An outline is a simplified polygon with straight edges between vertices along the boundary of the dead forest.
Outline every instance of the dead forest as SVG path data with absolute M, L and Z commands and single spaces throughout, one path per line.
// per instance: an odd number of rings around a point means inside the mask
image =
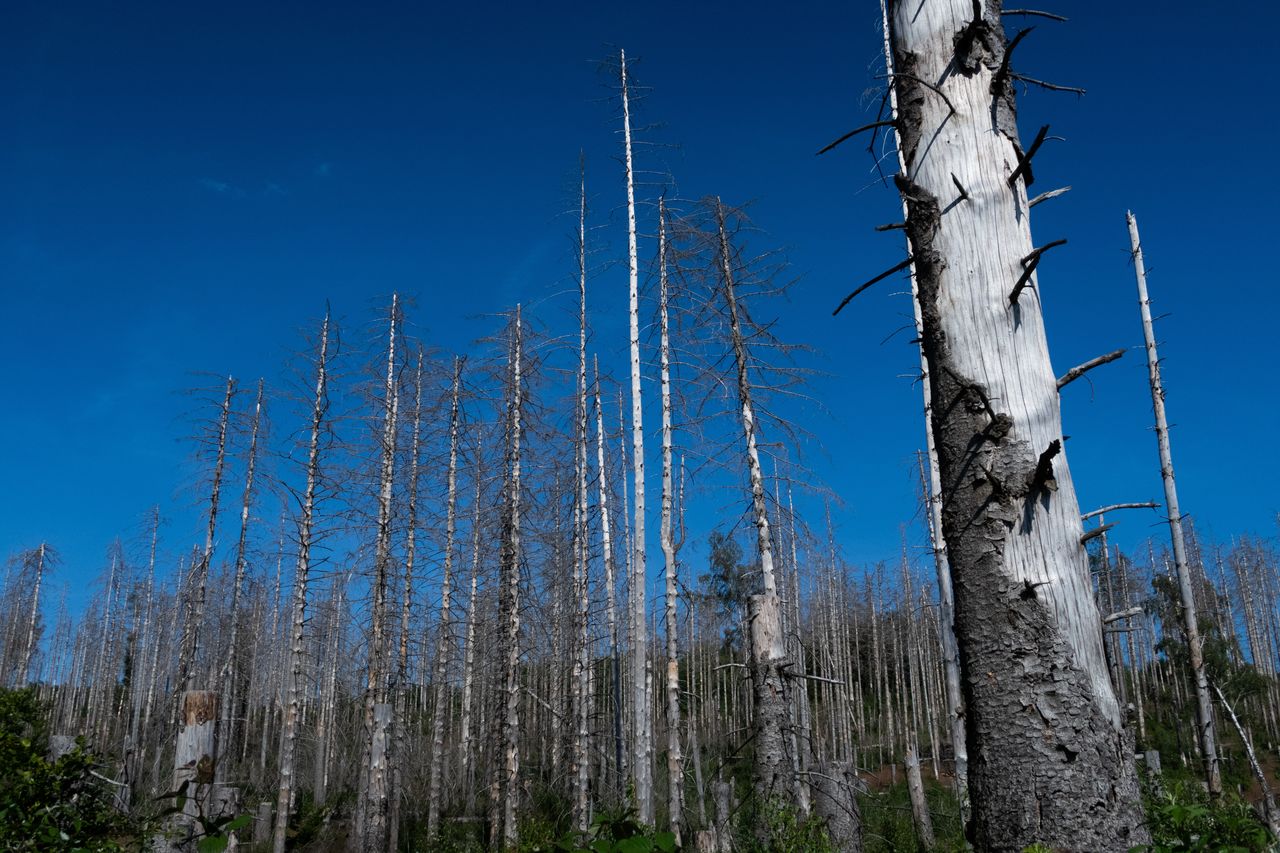
M 788 418 L 811 373 L 804 342 L 775 335 L 792 273 L 739 199 L 683 198 L 652 181 L 634 122 L 627 53 L 608 60 L 618 163 L 580 163 L 574 202 L 574 286 L 538 303 L 503 306 L 470 351 L 444 352 L 418 332 L 433 308 L 389 293 L 374 310 L 316 303 L 293 362 L 210 381 L 191 392 L 200 530 L 177 529 L 160 504 L 111 544 L 83 612 L 66 607 L 57 542 L 36 542 L 0 568 L 0 686 L 33 691 L 46 719 L 49 758 L 88 752 L 111 810 L 150 817 L 142 844 L 153 850 L 833 850 L 1129 850 L 1160 841 L 1159 805 L 1181 798 L 1227 810 L 1263 840 L 1280 831 L 1273 794 L 1280 762 L 1280 559 L 1273 535 L 1211 540 L 1195 527 L 1192 493 L 1180 503 L 1160 357 L 1137 218 L 1125 217 L 1131 255 L 1103 274 L 1136 290 L 1131 339 L 1070 370 L 1052 364 L 1037 284 L 1064 240 L 1032 235 L 1031 214 L 1068 190 L 1034 182 L 1048 126 L 1019 135 L 1015 100 L 1027 86 L 1066 89 L 1019 75 L 1015 50 L 1040 12 L 932 0 L 883 3 L 884 64 L 875 119 L 819 149 L 836 175 L 858 147 L 886 146 L 884 193 L 899 195 L 891 223 L 866 223 L 903 244 L 900 264 L 867 271 L 851 256 L 848 296 L 831 304 L 837 324 L 867 289 L 897 284 L 911 292 L 921 408 L 903 417 L 918 434 L 916 506 L 902 506 L 902 550 L 869 565 L 850 561 L 825 508 L 840 499 L 807 468 L 808 429 Z M 1101 508 L 1077 503 L 1059 400 L 1109 378 L 1107 365 L 1122 357 L 1148 364 L 1148 384 L 1129 390 L 1152 401 L 1150 477 Z M 594 329 L 597 293 L 627 289 L 627 340 L 604 340 Z M 625 256 L 602 253 L 593 232 L 614 207 L 626 212 Z M 1119 547 L 1116 524 L 1150 531 L 1141 546 Z

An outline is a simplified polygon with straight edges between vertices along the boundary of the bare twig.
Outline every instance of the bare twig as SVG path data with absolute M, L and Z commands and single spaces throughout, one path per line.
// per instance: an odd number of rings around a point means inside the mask
M 1010 78 L 1025 83 L 1035 85 L 1053 91 L 1070 92 L 1082 96 L 1086 94 L 1085 88 L 1064 86 L 1047 82 L 1018 73 L 1011 73 Z
M 1098 537 L 1105 533 L 1114 527 L 1116 523 L 1113 522 L 1102 525 L 1097 528 L 1087 531 L 1081 536 L 1079 541 L 1082 545 L 1093 539 Z

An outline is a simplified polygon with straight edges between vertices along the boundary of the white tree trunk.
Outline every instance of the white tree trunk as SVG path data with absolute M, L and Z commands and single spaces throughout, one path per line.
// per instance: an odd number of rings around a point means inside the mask
M 662 484 L 660 543 L 664 556 L 666 585 L 664 623 L 666 660 L 665 673 L 668 784 L 669 790 L 668 805 L 669 821 L 678 846 L 681 842 L 684 822 L 683 809 L 684 768 L 680 737 L 680 687 L 678 650 L 676 542 L 673 527 L 673 470 L 672 447 L 673 441 L 668 304 L 665 209 L 664 202 L 659 200 L 660 359 L 662 410 Z
M 287 703 L 283 712 L 279 763 L 280 773 L 273 838 L 273 853 L 284 853 L 289 816 L 292 808 L 296 770 L 294 766 L 300 710 L 306 685 L 303 681 L 304 633 L 316 497 L 318 487 L 321 433 L 328 404 L 327 391 L 327 369 L 330 320 L 327 313 L 321 328 L 315 392 L 311 423 L 305 488 L 298 531 L 298 556 L 294 583 L 287 683 Z
M 651 765 L 648 759 L 652 734 L 650 711 L 646 690 L 647 654 L 646 590 L 647 578 L 645 526 L 645 468 L 640 349 L 637 234 L 629 98 L 625 52 L 620 50 L 620 65 L 624 131 L 625 165 L 628 213 L 628 237 L 630 329 L 631 420 L 633 445 L 634 493 L 632 534 L 634 555 L 631 571 L 630 596 L 632 632 L 632 699 L 634 720 L 633 777 L 639 822 L 645 825 L 654 824 L 654 806 Z
M 1197 701 L 1197 735 L 1209 791 L 1213 797 L 1221 794 L 1222 788 L 1211 697 L 1203 659 L 1203 644 L 1200 636 L 1194 591 L 1187 556 L 1173 465 L 1160 368 L 1147 288 L 1144 262 L 1136 218 L 1128 211 L 1127 221 L 1134 264 L 1148 365 L 1150 387 L 1153 405 L 1167 512 L 1182 608 L 1183 629 L 1188 648 Z
M 459 406 L 461 383 L 462 360 L 455 360 L 450 412 L 450 444 L 447 481 L 446 533 L 436 660 L 433 678 L 434 693 L 432 731 L 432 755 L 429 773 L 427 834 L 429 839 L 438 837 L 444 749 L 444 713 L 448 695 L 447 686 L 449 653 L 451 647 L 450 624 L 454 541 L 456 526 L 456 494 L 459 435 Z
M 1056 378 L 1049 361 L 1036 283 L 1026 195 L 1013 109 L 1013 94 L 998 3 L 974 6 L 962 0 L 940 0 L 922 5 L 896 1 L 889 9 L 897 131 L 905 169 L 895 178 L 908 210 L 907 229 L 914 264 L 942 490 L 942 530 L 955 587 L 955 619 L 972 748 L 983 760 L 970 767 L 973 843 L 981 849 L 1019 850 L 1033 843 L 1076 849 L 1113 849 L 1145 840 L 1130 742 L 1108 677 L 1074 490 L 1064 456 Z
M 521 544 L 521 447 L 522 425 L 522 341 L 521 308 L 517 305 L 513 327 L 509 408 L 508 482 L 510 490 L 507 499 L 509 514 L 501 564 L 501 611 L 504 624 L 502 642 L 504 654 L 504 691 L 502 717 L 503 764 L 501 790 L 501 837 L 504 847 L 514 847 L 518 841 L 518 826 L 516 818 L 519 796 L 519 773 L 520 765 L 519 742 L 519 713 L 520 681 L 519 664 Z

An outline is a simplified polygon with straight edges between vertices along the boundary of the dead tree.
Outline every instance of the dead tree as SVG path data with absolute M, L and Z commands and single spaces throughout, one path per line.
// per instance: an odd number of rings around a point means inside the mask
M 284 853 L 289 818 L 293 805 L 296 772 L 295 759 L 300 712 L 306 686 L 303 682 L 304 647 L 308 584 L 311 562 L 317 494 L 320 483 L 320 456 L 322 437 L 328 405 L 328 372 L 330 319 L 327 313 L 321 326 L 318 356 L 316 362 L 316 383 L 310 422 L 305 490 L 301 502 L 301 514 L 298 525 L 298 554 L 292 595 L 288 668 L 286 673 L 287 701 L 283 713 L 279 762 L 279 781 L 273 839 L 273 853 Z
M 1144 262 L 1136 219 L 1130 211 L 1127 220 L 1137 284 L 1148 366 L 1149 380 L 1154 412 L 1166 506 L 1179 589 L 1184 633 L 1196 692 L 1197 734 L 1209 792 L 1214 798 L 1222 793 L 1222 787 L 1209 682 L 1206 673 L 1191 572 L 1188 563 L 1172 458 L 1163 387 L 1147 288 Z
M 628 222 L 630 349 L 632 456 L 634 484 L 632 562 L 629 582 L 632 667 L 631 699 L 633 719 L 632 770 L 638 817 L 641 824 L 650 825 L 654 823 L 654 800 L 650 759 L 652 730 L 646 684 L 648 642 L 645 599 L 647 578 L 645 523 L 645 467 L 640 346 L 637 236 L 629 94 L 625 51 L 620 51 L 620 67 Z
M 907 209 L 906 229 L 916 282 L 942 489 L 942 525 L 956 596 L 955 624 L 968 717 L 969 746 L 980 759 L 970 766 L 971 839 L 979 849 L 1018 850 L 1037 842 L 1053 847 L 1111 849 L 1140 842 L 1144 837 L 1131 746 L 1104 660 L 1099 617 L 1091 591 L 1077 503 L 1065 458 L 1056 381 L 1048 357 L 1034 268 L 1042 256 L 1031 244 L 1025 186 L 1030 180 L 1030 159 L 1018 142 L 1006 43 L 996 3 L 947 2 L 925 4 L 891 3 L 888 9 L 896 130 L 904 168 L 894 179 Z

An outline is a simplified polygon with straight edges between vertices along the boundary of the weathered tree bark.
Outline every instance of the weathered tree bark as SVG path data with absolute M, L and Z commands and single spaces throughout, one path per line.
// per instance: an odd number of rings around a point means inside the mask
M 818 765 L 811 774 L 813 781 L 813 808 L 815 815 L 825 822 L 829 838 L 839 853 L 860 853 L 862 846 L 861 820 L 856 797 L 856 774 L 850 764 L 832 761 Z
M 21 687 L 30 682 L 30 668 L 36 644 L 36 633 L 39 622 L 40 608 L 40 592 L 46 563 L 47 543 L 41 543 L 36 550 L 34 565 L 34 577 L 32 581 L 31 604 L 27 621 L 27 634 L 18 671 L 17 686 Z
M 390 745 L 382 740 L 391 734 L 391 724 L 382 725 L 376 708 L 388 701 L 389 660 L 386 624 L 387 598 L 391 562 L 392 510 L 399 397 L 396 378 L 397 360 L 397 337 L 400 321 L 398 295 L 394 293 L 389 318 L 388 348 L 380 448 L 381 458 L 375 545 L 368 669 L 364 701 L 365 742 L 357 804 L 355 829 L 350 838 L 353 849 L 380 850 L 388 846 L 389 802 L 400 793 L 390 790 L 387 756 Z
M 472 520 L 472 557 L 470 591 L 467 608 L 465 649 L 463 667 L 460 732 L 461 771 L 460 775 L 467 795 L 467 804 L 469 809 L 474 807 L 475 772 L 474 747 L 472 733 L 473 697 L 477 609 L 477 590 L 481 551 L 481 488 L 482 480 L 480 468 L 481 454 L 477 448 L 474 468 L 475 486 Z
M 182 811 L 176 815 L 171 834 L 172 850 L 188 849 L 185 845 L 197 831 L 196 817 L 208 813 L 218 757 L 216 734 L 218 695 L 211 691 L 185 691 L 180 700 L 180 723 L 174 756 L 173 791 L 183 791 L 187 797 Z
M 649 759 L 652 728 L 646 688 L 647 658 L 646 586 L 647 582 L 645 522 L 645 464 L 642 407 L 639 312 L 637 235 L 629 96 L 625 52 L 620 50 L 620 65 L 628 219 L 628 252 L 629 264 L 631 415 L 634 481 L 633 559 L 629 586 L 632 654 L 633 757 L 632 768 L 638 818 L 642 825 L 654 824 L 654 807 L 652 769 Z
M 1221 795 L 1222 788 L 1211 697 L 1203 657 L 1203 643 L 1200 635 L 1194 591 L 1188 561 L 1176 486 L 1160 368 L 1147 288 L 1144 262 L 1136 218 L 1130 211 L 1126 214 L 1136 277 L 1145 344 L 1165 498 L 1182 608 L 1183 629 L 1188 648 L 1197 701 L 1197 736 L 1210 796 Z
M 1013 92 L 997 1 L 974 6 L 961 0 L 923 4 L 893 3 L 889 11 L 898 140 L 906 169 L 895 178 L 908 210 L 906 229 L 914 265 L 942 488 L 942 528 L 955 589 L 955 615 L 970 746 L 971 840 L 979 850 L 1020 850 L 1033 843 L 1073 849 L 1123 850 L 1145 839 L 1129 739 L 1108 677 L 1097 610 L 1092 598 L 1079 511 L 1065 459 L 1055 375 L 1050 365 L 1035 280 L 1024 180 L 1029 180 L 1015 125 Z
M 427 833 L 430 840 L 438 837 L 444 750 L 444 727 L 445 707 L 448 695 L 447 684 L 449 653 L 452 643 L 450 632 L 454 541 L 456 527 L 457 475 L 459 440 L 459 409 L 461 382 L 462 359 L 455 360 L 450 411 L 450 445 L 447 478 L 445 549 L 441 594 L 441 604 L 435 667 L 433 678 L 434 690 L 432 733 L 432 754 L 429 772 Z M 415 424 L 415 446 L 417 441 Z
M 304 633 L 316 497 L 319 484 L 321 435 L 328 406 L 328 353 L 330 321 L 327 313 L 321 327 L 315 392 L 312 412 L 305 486 L 298 530 L 298 556 L 294 582 L 287 682 L 287 703 L 283 712 L 279 763 L 280 773 L 273 838 L 273 853 L 284 853 L 289 816 L 292 809 L 296 771 L 294 764 L 300 711 L 305 689 L 303 678 Z

